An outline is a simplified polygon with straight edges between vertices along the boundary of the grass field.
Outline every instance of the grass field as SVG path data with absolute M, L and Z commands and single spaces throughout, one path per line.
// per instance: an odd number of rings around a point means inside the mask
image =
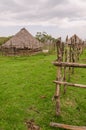
M 42 129 L 43 130 L 56 130 L 55 128 L 51 128 L 49 125 L 50 121 L 64 123 L 75 125 L 86 125 L 86 89 L 82 89 L 69 87 L 67 88 L 67 92 L 64 96 L 63 91 L 63 86 L 61 89 L 61 116 L 56 118 L 55 113 L 55 103 L 52 99 L 55 89 L 55 85 L 52 81 L 56 79 L 56 67 L 55 67 L 50 63 L 57 58 L 56 57 L 56 56 L 52 54 L 53 55 L 47 55 L 39 54 L 35 56 L 25 57 L 8 57 L 0 56 L 0 130 L 27 130 L 25 123 L 26 120 L 34 119 L 37 125 L 38 124 Z M 71 82 L 77 83 L 86 84 L 86 69 L 76 69 L 75 74 L 71 76 Z M 81 58 L 80 62 L 85 63 L 86 63 L 86 51 Z M 44 96 L 45 98 L 42 97 Z

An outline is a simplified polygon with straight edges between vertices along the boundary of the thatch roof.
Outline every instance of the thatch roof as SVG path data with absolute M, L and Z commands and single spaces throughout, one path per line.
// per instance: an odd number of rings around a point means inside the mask
M 71 44 L 71 42 L 79 44 L 79 43 L 83 42 L 81 38 L 79 38 L 75 33 L 73 36 L 69 38 L 67 42 L 69 43 L 67 44 Z
M 36 39 L 24 28 L 23 27 L 20 31 L 9 40 L 4 44 L 3 43 L 2 48 L 13 48 L 13 47 L 18 49 L 18 48 L 22 49 L 27 48 L 28 49 L 32 49 L 41 48 L 42 46 L 40 42 Z

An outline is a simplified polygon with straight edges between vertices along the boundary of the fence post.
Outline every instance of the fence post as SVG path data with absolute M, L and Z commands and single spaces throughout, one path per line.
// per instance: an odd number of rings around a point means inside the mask
M 56 90 L 54 98 L 55 98 L 56 102 L 56 115 L 59 116 L 60 114 L 60 110 L 61 112 L 60 107 L 60 87 L 61 85 L 60 84 L 56 84 Z M 62 47 L 61 38 L 59 38 L 56 44 L 57 48 L 57 54 L 58 52 L 57 57 L 57 61 L 60 63 L 62 60 Z M 56 79 L 57 81 L 61 81 L 61 79 L 62 67 L 58 67 L 57 78 Z

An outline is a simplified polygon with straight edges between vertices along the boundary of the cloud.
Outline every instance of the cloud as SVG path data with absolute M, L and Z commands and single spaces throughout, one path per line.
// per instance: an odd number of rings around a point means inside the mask
M 2 27 L 9 26 L 26 26 L 30 25 L 35 26 L 39 25 L 42 26 L 54 26 L 60 29 L 66 29 L 70 30 L 75 29 L 73 30 L 78 29 L 86 27 L 86 1 L 84 0 L 49 0 L 0 0 L 0 26 L 4 26 Z
M 83 15 L 85 15 L 86 10 L 85 8 L 86 2 L 79 0 L 71 1 L 73 0 L 52 0 L 54 1 L 46 0 L 1 0 L 0 3 L 0 22 L 1 20 L 3 25 L 3 19 L 4 20 L 7 20 L 7 22 L 6 24 L 11 21 L 11 23 L 18 24 L 19 24 L 20 21 L 21 26 L 24 23 L 40 24 L 44 22 L 44 24 L 48 23 L 49 25 L 56 24 L 56 22 L 58 26 L 58 21 L 63 21 L 67 19 L 68 17 L 69 21 L 69 22 L 75 18 L 79 18 L 80 17 L 82 18 Z M 55 21 L 54 23 L 49 22 L 51 21 Z M 6 21 L 4 22 L 5 23 Z

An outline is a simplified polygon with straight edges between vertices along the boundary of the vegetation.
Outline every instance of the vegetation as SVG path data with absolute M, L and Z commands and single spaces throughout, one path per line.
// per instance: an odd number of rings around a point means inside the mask
M 56 55 L 47 55 L 39 54 L 35 56 L 25 57 L 4 57 L 0 56 L 0 129 L 7 130 L 27 130 L 25 123 L 26 120 L 34 119 L 37 125 L 38 124 L 42 129 L 43 130 L 55 130 L 55 128 L 52 128 L 48 125 L 51 121 L 70 124 L 73 125 L 86 125 L 86 90 L 77 88 L 69 87 L 67 88 L 67 92 L 64 96 L 63 93 L 63 86 L 61 89 L 61 116 L 56 118 L 55 113 L 55 101 L 52 101 L 52 96 L 54 95 L 55 89 L 55 84 L 53 83 L 53 79 L 54 81 L 56 77 L 56 72 L 57 68 L 52 65 L 52 61 L 56 59 Z M 76 69 L 75 74 L 71 76 L 71 82 L 77 83 L 86 84 L 86 69 Z M 86 50 L 80 60 L 80 62 L 86 63 Z M 59 130 L 61 129 L 56 129 Z
M 45 32 L 41 33 L 43 32 L 37 32 L 36 36 L 36 40 L 37 39 L 42 42 L 44 43 L 47 42 L 54 42 L 55 44 L 56 40 L 56 39 L 50 35 Z
M 12 36 L 8 36 L 10 37 L 0 37 L 0 45 L 1 45 L 9 40 Z
M 56 39 L 50 35 L 45 32 L 41 33 L 43 32 L 37 32 L 36 36 L 35 36 L 37 40 L 39 40 L 42 44 L 43 42 L 43 48 L 49 50 L 50 51 L 55 50 L 55 47 Z

